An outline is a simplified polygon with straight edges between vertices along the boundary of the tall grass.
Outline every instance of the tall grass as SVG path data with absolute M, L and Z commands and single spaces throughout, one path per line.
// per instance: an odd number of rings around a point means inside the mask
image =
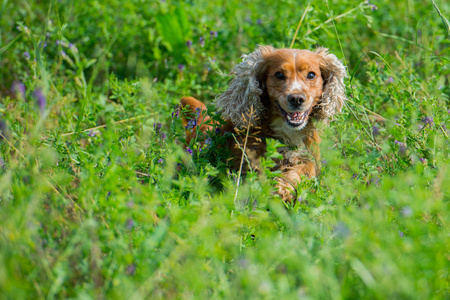
M 0 5 L 0 299 L 111 298 L 209 298 L 404 299 L 445 299 L 449 297 L 449 205 L 450 195 L 449 140 L 450 112 L 449 97 L 450 61 L 448 29 L 449 4 L 444 1 L 346 1 L 193 1 L 91 1 L 5 1 Z M 349 99 L 343 113 L 323 129 L 321 173 L 317 178 L 303 181 L 297 190 L 298 200 L 295 205 L 287 205 L 274 195 L 270 169 L 279 141 L 268 141 L 268 155 L 262 160 L 263 174 L 249 172 L 235 188 L 240 176 L 228 170 L 229 153 L 221 147 L 223 136 L 212 136 L 209 143 L 191 143 L 189 153 L 182 148 L 184 133 L 176 106 L 181 96 L 192 95 L 208 103 L 227 86 L 227 74 L 240 57 L 262 43 L 287 48 L 293 43 L 293 48 L 327 47 L 346 62 L 350 76 L 347 81 Z

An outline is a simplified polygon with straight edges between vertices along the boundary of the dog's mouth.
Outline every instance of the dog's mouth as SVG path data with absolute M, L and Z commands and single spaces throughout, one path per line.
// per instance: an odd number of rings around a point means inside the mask
M 308 118 L 310 110 L 311 109 L 309 109 L 304 112 L 287 112 L 277 103 L 280 111 L 283 116 L 284 117 L 287 124 L 293 127 L 299 127 L 303 125 L 306 125 Z

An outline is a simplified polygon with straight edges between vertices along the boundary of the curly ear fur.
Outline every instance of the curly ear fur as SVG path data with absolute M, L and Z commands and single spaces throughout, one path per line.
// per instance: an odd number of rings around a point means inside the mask
M 318 119 L 331 119 L 336 113 L 340 112 L 346 99 L 345 90 L 345 86 L 343 81 L 347 74 L 345 66 L 341 63 L 335 55 L 329 54 L 327 48 L 318 48 L 315 53 L 322 57 L 320 65 L 323 81 L 324 79 L 324 86 L 322 98 L 318 106 L 319 110 L 315 114 Z
M 276 50 L 270 46 L 259 46 L 255 51 L 248 55 L 242 55 L 243 61 L 235 66 L 230 74 L 237 75 L 230 83 L 229 88 L 215 99 L 215 105 L 221 113 L 224 119 L 229 119 L 236 127 L 244 127 L 248 125 L 247 121 L 252 105 L 254 114 L 251 126 L 256 126 L 258 122 L 258 117 L 262 115 L 264 108 L 261 98 L 263 91 L 258 78 L 263 69 L 264 55 Z

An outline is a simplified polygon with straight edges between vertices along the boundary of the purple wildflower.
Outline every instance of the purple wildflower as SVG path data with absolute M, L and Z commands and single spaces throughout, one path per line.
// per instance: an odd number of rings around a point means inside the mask
M 377 10 L 378 10 L 378 7 L 377 6 L 373 4 L 369 4 L 369 6 L 370 6 L 372 11 Z
M 373 183 L 377 186 L 379 185 L 380 179 L 378 176 L 374 176 L 376 177 L 370 179 L 369 182 L 370 184 Z
M 408 206 L 406 206 L 402 209 L 401 213 L 403 216 L 408 217 L 412 215 L 413 214 L 413 210 Z
M 126 225 L 129 230 L 130 230 L 134 227 L 134 223 L 133 219 L 129 218 L 128 218 L 126 222 Z
M 327 160 L 325 159 L 324 159 L 320 162 L 322 162 L 322 164 L 326 165 L 327 164 Z
M 24 58 L 28 60 L 30 59 L 30 55 L 28 51 L 25 51 L 23 54 Z
M 201 109 L 200 107 L 197 107 L 195 111 L 196 117 L 198 119 L 200 117 Z
M 403 237 L 404 235 L 404 233 L 400 230 L 399 229 L 398 233 L 400 237 Z
M 44 49 L 47 45 L 48 44 L 44 41 L 43 41 L 39 43 L 39 47 L 43 48 Z
M 217 31 L 210 31 L 210 38 L 212 39 L 216 37 L 218 37 L 218 35 Z
M 421 121 L 425 124 L 433 124 L 433 118 L 431 117 L 425 117 L 425 116 L 421 118 Z
M 95 132 L 91 130 L 90 132 L 89 130 L 88 136 L 90 137 L 94 137 L 96 133 Z
M 217 134 L 221 133 L 221 129 L 218 127 L 215 128 L 215 133 Z
M 162 124 L 158 122 L 159 123 L 155 123 L 154 126 L 154 128 L 157 133 L 160 131 Z
M 180 64 L 179 63 L 178 68 L 179 71 L 183 71 L 185 69 L 185 65 L 184 64 Z
M 44 95 L 40 89 L 36 89 L 33 93 L 33 95 L 36 100 L 36 102 L 42 114 L 44 112 L 46 104 L 46 99 Z
M 68 47 L 69 47 L 70 50 L 74 53 L 78 53 L 78 49 L 73 43 L 69 43 Z
M 164 161 L 161 157 L 158 161 L 159 164 L 163 164 Z
M 374 136 L 376 136 L 380 133 L 380 129 L 375 125 L 373 126 L 372 127 L 372 132 Z
M 359 175 L 355 173 L 352 175 L 352 179 L 356 179 L 358 176 Z
M 404 155 L 406 152 L 406 144 L 398 141 L 396 139 L 394 143 L 397 145 L 398 145 L 399 149 L 399 153 L 400 155 Z
M 176 105 L 173 112 L 172 113 L 172 120 L 174 117 L 177 118 L 179 117 L 180 109 L 178 105 Z
M 128 265 L 126 269 L 126 273 L 131 276 L 133 276 L 135 274 L 136 270 L 136 266 L 135 264 L 132 264 Z
M 206 143 L 204 144 L 210 146 L 212 143 L 212 139 L 211 138 L 207 138 L 204 143 Z
M 195 128 L 196 124 L 197 126 L 197 121 L 194 119 L 190 119 L 192 120 L 189 120 L 186 127 L 184 128 L 188 129 L 192 129 Z
M 20 96 L 21 99 L 24 99 L 26 94 L 26 88 L 24 84 L 22 82 L 18 81 L 14 81 L 11 87 L 11 92 L 12 92 L 17 95 Z
M 334 227 L 334 231 L 337 237 L 341 238 L 345 238 L 349 236 L 351 233 L 350 229 L 348 227 L 345 223 L 341 222 L 338 222 Z
M 419 159 L 421 163 L 425 163 L 426 161 L 427 160 L 421 157 Z
M 186 41 L 186 45 L 189 49 L 192 45 L 194 43 L 190 40 L 187 40 L 189 41 Z
M 63 58 L 66 57 L 67 57 L 67 53 L 63 50 L 62 49 L 60 53 Z
M 262 25 L 262 20 L 261 19 L 257 19 L 256 23 L 258 24 L 256 25 Z
M 165 133 L 163 132 L 161 132 L 160 135 L 161 139 L 164 141 L 166 138 L 167 137 Z
M 199 43 L 201 47 L 204 47 L 205 43 L 205 41 L 204 37 L 200 37 L 199 39 Z
M 107 194 L 106 199 L 108 199 L 110 197 L 111 193 L 111 192 L 110 190 Z
M 389 77 L 387 81 L 387 83 L 393 83 L 394 81 L 393 77 Z
M 187 150 L 185 151 L 189 153 L 189 155 L 193 155 L 193 150 L 189 147 L 188 147 L 184 150 Z

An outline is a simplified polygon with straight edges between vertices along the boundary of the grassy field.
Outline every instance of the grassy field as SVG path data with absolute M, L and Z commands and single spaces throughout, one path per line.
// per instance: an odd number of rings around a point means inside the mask
M 450 100 L 450 2 L 442 0 L 315 1 L 200 1 L 113 0 L 101 1 L 47 0 L 2 0 L 0 10 L 0 299 L 294 299 L 450 299 Z M 250 53 L 257 45 L 290 46 L 306 50 L 324 45 L 345 62 L 350 76 L 346 79 L 348 100 L 341 114 L 323 130 L 321 173 L 318 178 L 303 181 L 297 190 L 299 202 L 288 206 L 273 194 L 270 154 L 265 158 L 263 174 L 247 173 L 235 198 L 237 174 L 228 171 L 226 151 L 217 148 L 222 139 L 215 135 L 210 146 L 191 145 L 193 155 L 183 150 L 181 139 L 185 135 L 175 106 L 182 96 L 191 95 L 209 103 L 227 87 L 227 74 L 243 53 Z M 273 153 L 280 142 L 271 141 L 269 153 Z M 294 34 L 303 15 L 296 39 Z

